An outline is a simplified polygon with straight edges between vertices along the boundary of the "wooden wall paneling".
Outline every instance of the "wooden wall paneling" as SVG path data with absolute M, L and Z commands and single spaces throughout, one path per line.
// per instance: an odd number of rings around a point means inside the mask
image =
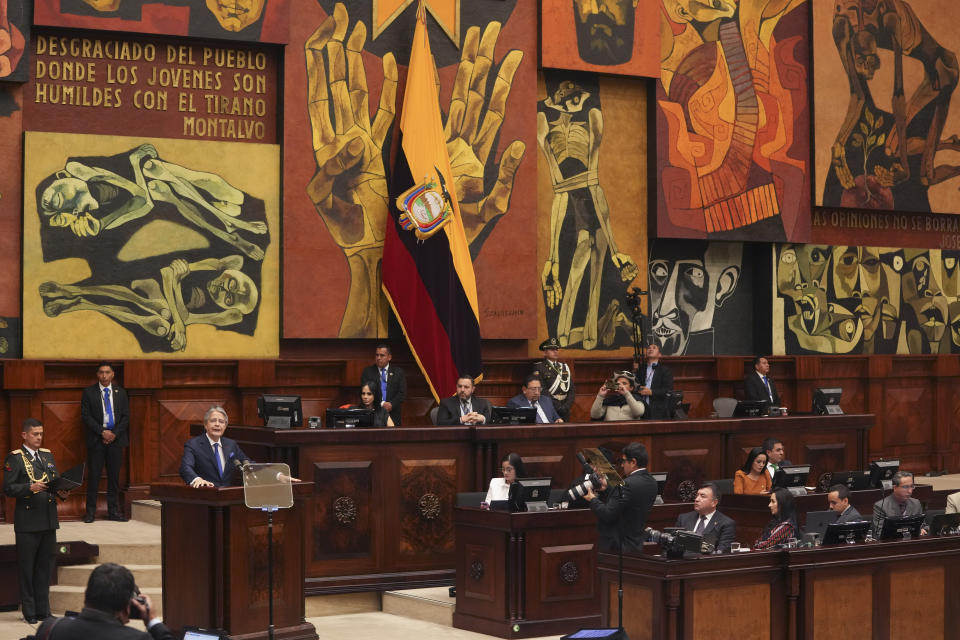
M 458 486 L 458 458 L 445 456 L 432 459 L 420 459 L 401 457 L 397 462 L 397 476 L 395 486 L 399 487 L 399 518 L 392 521 L 398 524 L 396 534 L 389 543 L 388 555 L 394 555 L 402 568 L 434 564 L 438 557 L 449 557 L 449 566 L 453 566 L 454 542 L 453 510 Z M 443 456 L 440 451 L 432 450 L 431 453 Z M 423 455 L 424 451 L 415 452 Z
M 798 637 L 813 640 L 827 640 L 834 638 L 874 637 L 872 612 L 873 606 L 873 569 L 859 570 L 854 567 L 845 567 L 841 570 L 815 570 L 807 572 L 803 587 L 805 591 L 803 601 L 805 605 L 800 617 L 801 629 Z
M 43 361 L 19 360 L 5 360 L 3 366 L 3 379 L 4 389 L 11 390 L 41 389 L 45 387 L 46 381 Z
M 81 424 L 79 396 L 73 400 L 66 398 L 62 392 L 47 394 L 50 398 L 42 402 L 40 412 L 35 415 L 43 424 L 44 428 L 43 446 L 53 452 L 58 470 L 62 472 L 86 460 L 85 434 L 83 430 L 77 430 L 76 425 Z M 71 492 L 66 500 L 58 504 L 58 513 L 68 518 L 81 516 L 85 510 L 85 497 L 87 485 L 83 486 Z M 102 512 L 106 513 L 106 501 L 105 497 L 106 481 L 87 477 L 87 483 L 96 482 L 103 485 L 104 496 Z M 121 487 L 125 485 L 129 470 L 126 465 L 121 471 L 120 481 Z M 19 422 L 14 430 L 22 445 L 21 429 Z M 53 399 L 60 397 L 64 399 Z
M 227 393 L 220 395 L 207 395 L 209 390 L 198 390 L 203 397 L 189 398 L 166 398 L 165 392 L 155 399 L 156 419 L 156 429 L 159 445 L 156 450 L 158 475 L 150 480 L 153 482 L 162 481 L 180 482 L 179 470 L 184 444 L 190 437 L 190 424 L 202 423 L 203 416 L 210 407 L 216 405 L 223 406 L 229 415 L 232 411 L 230 404 L 226 401 Z M 226 434 L 229 438 L 229 425 Z
M 664 499 L 679 499 L 678 489 L 682 483 L 692 483 L 695 488 L 705 481 L 721 478 L 723 473 L 722 462 L 724 448 L 723 437 L 718 434 L 685 434 L 683 435 L 670 435 L 658 437 L 654 446 L 648 448 L 651 458 L 649 469 L 653 472 L 668 472 L 664 493 Z
M 945 635 L 946 609 L 944 599 L 946 583 L 946 571 L 939 561 L 935 561 L 937 566 L 931 566 L 931 561 L 921 561 L 919 566 L 914 562 L 904 562 L 890 567 L 890 598 L 887 605 L 889 612 L 889 638 L 908 638 L 918 633 L 917 607 L 908 605 L 911 601 L 915 603 L 931 603 L 923 607 L 922 630 L 923 640 L 942 640 L 956 637 L 957 628 L 953 625 L 949 630 L 949 635 Z
M 755 576 L 740 575 L 727 581 L 713 579 L 709 581 L 686 580 L 683 584 L 684 616 L 682 637 L 691 639 L 702 638 L 740 638 L 744 629 L 750 629 L 750 636 L 759 640 L 772 640 L 772 608 L 773 602 L 770 579 L 761 573 Z
M 128 390 L 133 389 L 157 389 L 162 388 L 164 383 L 163 376 L 163 361 L 157 360 L 144 359 L 142 360 L 132 360 L 124 361 L 120 366 L 123 371 L 116 371 L 119 384 Z M 91 385 L 95 380 L 95 364 L 90 369 Z
M 313 576 L 340 575 L 375 570 L 381 567 L 384 542 L 379 539 L 379 520 L 382 516 L 381 494 L 375 489 L 380 471 L 377 462 L 358 452 L 354 456 L 346 449 L 339 456 L 353 461 L 325 461 L 316 458 L 302 468 L 310 470 L 310 478 L 315 484 L 314 509 L 311 515 L 311 534 L 307 541 L 307 574 Z

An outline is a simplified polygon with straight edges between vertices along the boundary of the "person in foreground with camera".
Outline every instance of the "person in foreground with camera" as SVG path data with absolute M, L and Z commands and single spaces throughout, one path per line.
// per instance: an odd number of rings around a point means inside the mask
M 601 490 L 606 490 L 606 499 L 602 502 L 592 488 L 586 493 L 585 498 L 598 519 L 598 551 L 615 552 L 620 548 L 624 551 L 641 551 L 643 546 L 647 516 L 651 510 L 657 495 L 657 481 L 647 472 L 648 454 L 644 444 L 637 442 L 632 442 L 623 449 L 620 461 L 624 478 L 624 486 L 607 488 L 605 476 L 600 476 Z
M 517 481 L 517 477 L 527 477 L 521 456 L 513 452 L 502 457 L 500 463 L 503 478 L 492 478 L 484 501 L 493 508 L 494 503 L 501 503 L 506 502 L 506 506 L 509 510 L 514 512 L 527 510 L 521 497 L 522 485 Z
M 584 509 L 589 508 L 589 504 L 585 496 L 592 487 L 603 502 L 605 494 L 601 493 L 600 484 L 601 471 L 594 465 L 589 463 L 581 453 L 577 453 L 577 458 L 582 466 L 583 474 L 574 479 L 563 498 L 567 501 L 567 509 Z M 597 448 L 612 467 L 618 466 L 618 460 L 612 450 L 602 446 Z
M 777 488 L 770 495 L 769 507 L 772 515 L 771 519 L 763 531 L 760 538 L 754 543 L 753 548 L 758 550 L 774 548 L 785 543 L 788 539 L 795 538 L 798 531 L 794 501 L 789 491 L 784 488 Z
M 640 419 L 644 415 L 645 409 L 642 396 L 635 392 L 636 384 L 636 377 L 630 371 L 621 371 L 615 373 L 610 380 L 606 381 L 601 387 L 590 410 L 591 419 L 607 421 L 619 421 Z
M 716 485 L 712 483 L 706 483 L 699 488 L 694 501 L 694 511 L 678 515 L 675 526 L 703 535 L 705 540 L 712 540 L 712 545 L 718 552 L 729 552 L 736 536 L 736 525 L 733 519 L 716 510 L 720 499 L 720 494 Z
M 84 607 L 78 616 L 48 618 L 37 629 L 36 640 L 173 640 L 173 634 L 159 619 L 152 617 L 152 604 L 149 597 L 138 592 L 132 573 L 125 567 L 111 562 L 97 567 L 90 574 L 84 596 Z M 132 619 L 142 619 L 147 631 L 141 631 L 125 626 Z

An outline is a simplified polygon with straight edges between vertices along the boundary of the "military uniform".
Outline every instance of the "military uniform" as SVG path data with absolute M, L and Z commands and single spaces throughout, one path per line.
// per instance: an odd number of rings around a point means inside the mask
M 569 366 L 561 362 L 552 362 L 546 358 L 534 364 L 533 373 L 540 378 L 542 386 L 542 393 L 550 397 L 559 416 L 565 421 L 569 421 L 571 409 L 575 399 L 575 386 L 573 382 Z M 541 343 L 540 347 L 542 351 L 548 348 L 559 349 L 560 345 L 556 338 L 551 338 Z
M 48 449 L 40 448 L 37 454 L 39 460 L 32 460 L 31 454 L 24 446 L 8 454 L 4 468 L 4 494 L 16 499 L 14 525 L 20 581 L 20 591 L 23 617 L 29 619 L 50 616 L 49 583 L 56 543 L 56 531 L 59 527 L 55 495 L 48 491 L 33 493 L 29 487 L 35 482 L 52 482 L 57 476 L 53 455 Z

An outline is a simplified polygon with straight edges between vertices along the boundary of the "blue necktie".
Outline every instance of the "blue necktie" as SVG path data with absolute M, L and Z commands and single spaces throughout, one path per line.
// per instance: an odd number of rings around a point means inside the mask
M 387 370 L 385 369 L 381 369 L 381 381 L 380 385 L 381 393 L 381 401 L 386 401 L 387 387 Z
M 106 429 L 112 429 L 114 425 L 114 418 L 110 394 L 110 388 L 103 388 L 104 407 L 106 418 Z
M 219 476 L 222 478 L 223 476 L 223 464 L 219 452 L 220 443 L 213 443 L 214 455 Z
M 769 383 L 767 376 L 762 376 L 763 381 L 766 388 L 767 393 L 768 397 L 772 403 L 772 395 Z

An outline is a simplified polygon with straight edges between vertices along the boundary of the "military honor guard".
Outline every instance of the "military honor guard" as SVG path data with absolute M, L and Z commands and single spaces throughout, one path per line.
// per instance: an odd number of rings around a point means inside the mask
M 565 421 L 569 421 L 571 409 L 575 399 L 575 386 L 572 380 L 571 372 L 568 365 L 558 360 L 560 347 L 559 341 L 555 338 L 549 338 L 540 344 L 540 349 L 544 354 L 544 358 L 534 365 L 533 372 L 540 378 L 542 385 L 542 394 L 549 396 L 552 400 L 557 414 Z
M 22 613 L 27 622 L 31 624 L 50 616 L 49 583 L 56 542 L 56 531 L 59 527 L 55 495 L 50 485 L 58 476 L 52 452 L 42 447 L 43 427 L 39 420 L 28 418 L 22 424 L 23 445 L 7 455 L 4 470 L 4 494 L 16 500 L 14 527 L 19 573 Z

